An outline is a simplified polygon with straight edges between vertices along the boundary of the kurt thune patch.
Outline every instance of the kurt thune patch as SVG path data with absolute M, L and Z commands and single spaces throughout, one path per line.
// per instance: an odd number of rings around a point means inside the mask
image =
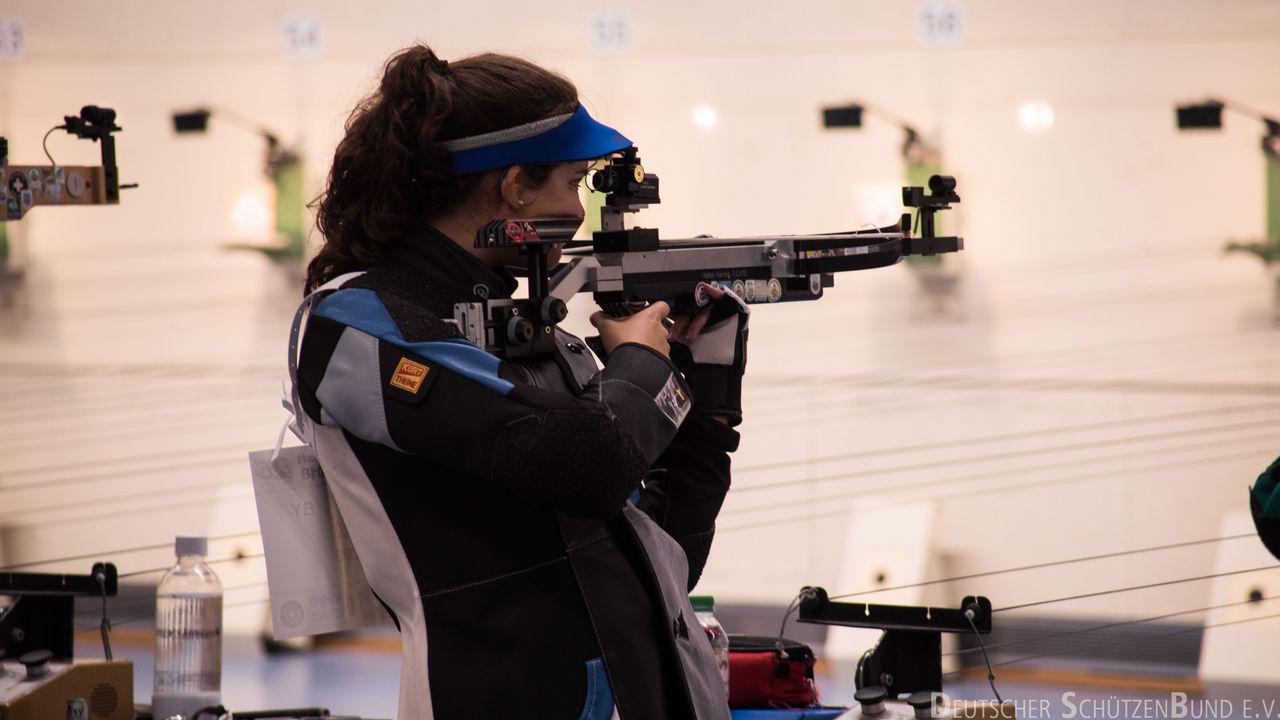
M 680 387 L 676 377 L 672 374 L 655 399 L 655 403 L 662 412 L 675 426 L 679 426 L 691 408 L 691 403 Z
M 431 368 L 407 358 L 401 358 L 390 378 L 389 384 L 393 387 L 403 390 L 412 394 L 417 394 L 428 376 Z

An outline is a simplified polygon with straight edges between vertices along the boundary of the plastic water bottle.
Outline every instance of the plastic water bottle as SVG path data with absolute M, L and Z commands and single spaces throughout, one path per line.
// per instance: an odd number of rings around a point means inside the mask
M 729 638 L 724 629 L 714 615 L 714 598 L 710 596 L 690 596 L 690 601 L 697 619 L 704 630 L 710 642 L 725 686 L 726 694 L 729 690 Z
M 220 581 L 205 562 L 207 537 L 177 537 L 175 545 L 177 562 L 162 579 L 157 589 L 155 669 L 152 713 L 155 720 L 167 720 L 176 715 L 189 720 L 201 709 L 220 704 L 223 588 Z

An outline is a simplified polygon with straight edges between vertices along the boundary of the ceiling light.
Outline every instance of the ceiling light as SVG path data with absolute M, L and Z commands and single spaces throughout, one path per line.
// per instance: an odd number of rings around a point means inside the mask
M 1033 134 L 1047 131 L 1053 126 L 1055 118 L 1053 108 L 1045 101 L 1029 101 L 1022 104 L 1018 111 L 1019 122 L 1023 129 Z
M 710 129 L 716 126 L 718 122 L 718 115 L 715 109 L 707 105 L 700 105 L 694 108 L 692 115 L 693 122 L 696 126 L 705 130 Z

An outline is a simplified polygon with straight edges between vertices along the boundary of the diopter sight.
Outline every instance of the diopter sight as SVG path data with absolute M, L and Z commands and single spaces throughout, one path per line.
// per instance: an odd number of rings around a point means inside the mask
M 114 132 L 118 132 L 122 129 L 115 124 L 116 112 L 112 109 L 90 105 L 82 108 L 79 116 L 64 116 L 65 128 L 68 133 L 83 139 L 99 140 L 109 136 Z
M 923 187 L 915 186 L 902 188 L 903 206 L 917 208 L 921 239 L 935 238 L 935 228 L 934 215 L 937 211 L 950 208 L 951 203 L 959 203 L 961 199 L 956 190 L 956 181 L 953 176 L 932 175 L 927 183 L 932 195 L 926 195 Z
M 646 173 L 639 158 L 637 149 L 634 145 L 611 157 L 606 165 L 596 170 L 590 177 L 590 185 L 595 191 L 607 194 L 600 216 L 602 228 L 593 235 L 596 252 L 622 252 L 656 250 L 658 246 L 657 229 L 625 228 L 625 215 L 660 202 L 658 177 L 654 174 Z

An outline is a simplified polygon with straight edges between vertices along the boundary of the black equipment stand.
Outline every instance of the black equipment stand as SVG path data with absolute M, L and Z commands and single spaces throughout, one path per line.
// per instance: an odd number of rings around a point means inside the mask
M 910 237 L 908 218 L 904 218 L 903 227 L 908 236 L 904 241 L 904 254 L 915 254 L 930 255 L 942 252 L 953 252 L 959 249 L 951 241 L 955 238 L 937 238 L 935 230 L 935 214 L 941 210 L 950 209 L 951 203 L 958 203 L 962 200 L 956 191 L 956 179 L 951 176 L 934 175 L 929 178 L 928 185 L 932 195 L 926 195 L 922 187 L 903 187 L 903 206 L 917 208 L 920 227 L 920 237 Z
M 93 564 L 90 575 L 76 575 L 0 572 L 0 595 L 14 596 L 14 601 L 0 616 L 0 655 L 15 657 L 34 650 L 49 650 L 54 660 L 69 660 L 73 657 L 74 639 L 74 597 L 114 597 L 118 590 L 118 571 L 112 563 Z
M 116 112 L 110 108 L 89 105 L 82 107 L 78 116 L 64 116 L 64 124 L 57 126 L 52 130 L 64 130 L 75 137 L 101 143 L 101 166 L 72 166 L 53 163 L 49 165 L 8 165 L 8 142 L 0 136 L 0 218 L 0 222 L 19 220 L 35 206 L 119 204 L 120 189 L 135 188 L 136 184 L 120 185 L 114 134 L 123 130 L 116 123 Z
M 805 587 L 801 592 L 798 622 L 861 628 L 877 628 L 885 630 L 876 646 L 863 655 L 858 664 L 855 683 L 857 688 L 883 686 L 891 698 L 906 693 L 942 691 L 941 632 L 990 634 L 992 626 L 992 605 L 986 597 L 966 596 L 958 609 L 935 608 L 831 601 L 823 587 Z
M 107 202 L 113 204 L 118 203 L 120 186 L 116 157 L 115 139 L 111 134 L 122 130 L 115 124 L 116 114 L 114 110 L 91 105 L 82 108 L 79 116 L 64 116 L 65 130 L 78 138 L 92 140 L 101 144 L 101 157 L 106 183 L 105 191 Z

